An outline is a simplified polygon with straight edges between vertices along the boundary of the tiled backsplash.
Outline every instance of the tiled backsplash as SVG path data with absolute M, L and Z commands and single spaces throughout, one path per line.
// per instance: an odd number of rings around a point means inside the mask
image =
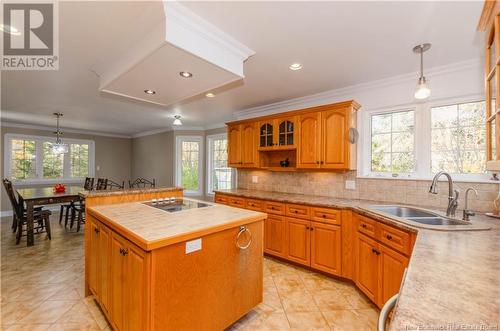
M 440 182 L 438 186 L 438 195 L 427 193 L 431 182 L 427 180 L 410 180 L 376 179 L 356 178 L 356 171 L 341 174 L 337 173 L 315 172 L 276 172 L 249 170 L 238 170 L 238 187 L 241 188 L 312 195 L 329 196 L 338 198 L 372 200 L 392 203 L 413 204 L 432 207 L 446 208 L 448 203 L 448 182 Z M 498 194 L 500 184 L 491 183 L 471 183 L 457 182 L 454 187 L 460 191 L 459 204 L 459 209 L 463 209 L 465 190 L 469 187 L 475 188 L 478 192 L 477 199 L 473 193 L 469 195 L 470 209 L 482 212 L 490 212 L 493 208 L 493 201 Z M 345 190 L 345 180 L 353 180 L 356 184 L 356 190 Z M 252 176 L 258 176 L 258 183 L 252 183 Z

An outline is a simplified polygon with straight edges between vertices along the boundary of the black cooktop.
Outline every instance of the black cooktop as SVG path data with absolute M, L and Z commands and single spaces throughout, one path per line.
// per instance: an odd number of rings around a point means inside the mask
M 210 206 L 210 204 L 189 200 L 181 199 L 166 199 L 164 200 L 160 199 L 158 200 L 154 200 L 143 203 L 143 204 L 163 210 L 169 212 L 177 212 L 183 210 L 198 208 L 204 208 Z

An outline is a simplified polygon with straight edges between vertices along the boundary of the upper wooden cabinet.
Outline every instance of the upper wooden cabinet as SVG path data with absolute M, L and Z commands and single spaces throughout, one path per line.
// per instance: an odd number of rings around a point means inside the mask
M 258 166 L 257 135 L 256 123 L 251 122 L 240 124 L 228 126 L 228 165 L 231 167 L 240 167 L 253 168 Z
M 354 170 L 356 166 L 356 141 L 350 141 L 350 128 L 354 129 L 352 137 L 356 136 L 356 112 L 360 106 L 354 100 L 289 112 L 236 122 L 228 123 L 229 155 L 229 166 L 234 167 L 259 168 L 264 169 L 286 171 L 293 171 L 297 169 Z M 255 143 L 252 144 L 251 131 L 243 132 L 243 126 L 248 125 L 253 126 Z M 254 154 L 250 151 L 253 145 Z M 248 161 L 245 163 L 245 154 Z
M 485 1 L 482 14 L 478 26 L 478 30 L 485 31 L 485 75 L 486 113 L 487 117 L 486 130 L 487 161 L 487 170 L 500 171 L 500 107 L 496 101 L 500 96 L 500 50 L 499 46 L 500 40 L 500 2 L 496 1 Z

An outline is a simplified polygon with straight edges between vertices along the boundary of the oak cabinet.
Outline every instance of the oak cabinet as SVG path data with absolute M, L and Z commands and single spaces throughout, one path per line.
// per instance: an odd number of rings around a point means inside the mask
M 358 234 L 357 245 L 357 251 L 358 253 L 356 261 L 356 283 L 358 287 L 362 291 L 374 302 L 377 302 L 378 294 L 379 261 L 378 256 L 380 254 L 379 249 L 379 244 L 374 240 L 362 234 Z
M 99 248 L 98 267 L 99 299 L 102 304 L 102 308 L 105 312 L 109 312 L 111 299 L 110 294 L 110 253 L 111 233 L 110 229 L 103 225 L 100 225 L 98 234 L 99 238 Z
M 229 150 L 228 163 L 232 167 L 260 168 L 275 171 L 295 171 L 299 169 L 350 170 L 355 169 L 356 159 L 356 135 L 354 130 L 352 139 L 350 139 L 350 128 L 356 129 L 356 112 L 360 106 L 353 100 L 344 102 L 294 111 L 235 122 L 227 123 L 228 127 Z M 288 161 L 286 166 L 282 166 L 280 161 Z
M 311 230 L 310 221 L 303 220 L 294 218 L 286 217 L 286 241 L 287 247 L 286 254 L 286 258 L 297 263 L 309 266 L 310 264 L 310 234 Z
M 341 230 L 340 226 L 320 223 L 318 222 L 311 222 L 311 267 L 335 275 L 341 275 L 342 256 L 341 253 Z
M 242 137 L 241 132 L 241 125 L 229 125 L 228 128 L 228 165 L 231 167 L 238 167 L 242 165 L 241 141 Z
M 264 222 L 265 225 L 264 230 L 264 251 L 269 254 L 280 257 L 285 257 L 285 219 L 283 216 L 268 214 L 268 218 Z
M 110 313 L 112 322 L 118 330 L 124 330 L 124 321 L 125 309 L 124 305 L 125 301 L 125 265 L 125 260 L 123 254 L 123 248 L 125 245 L 125 240 L 118 235 L 112 234 L 111 238 L 110 271 L 110 279 L 111 309 Z
M 379 305 L 381 306 L 395 294 L 398 294 L 404 274 L 404 272 L 408 265 L 409 259 L 403 255 L 381 244 L 379 257 L 380 261 L 380 289 L 378 301 Z
M 98 281 L 99 249 L 99 242 L 98 231 L 99 233 L 98 223 L 90 221 L 89 223 L 91 240 L 90 253 L 92 257 L 92 263 L 90 267 L 89 280 L 89 286 L 91 290 L 98 295 L 99 294 L 98 287 Z

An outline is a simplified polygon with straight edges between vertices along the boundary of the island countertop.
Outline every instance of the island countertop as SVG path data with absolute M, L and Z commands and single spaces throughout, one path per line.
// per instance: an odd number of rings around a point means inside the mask
M 146 205 L 141 202 L 123 203 L 88 207 L 89 214 L 97 218 L 102 222 L 128 239 L 141 248 L 147 251 L 184 241 L 189 240 L 241 225 L 264 220 L 268 214 L 211 203 L 209 207 L 184 210 L 172 213 Z M 199 201 L 194 199 L 188 199 L 194 201 Z
M 387 204 L 374 201 L 339 199 L 329 197 L 241 189 L 221 190 L 218 193 L 250 198 L 344 209 L 349 209 L 387 223 L 417 232 L 417 237 L 406 275 L 401 286 L 400 295 L 389 330 L 455 330 L 462 326 L 464 330 L 498 330 L 500 323 L 500 277 L 500 220 L 478 215 L 472 218 L 473 224 L 492 229 L 479 231 L 440 231 L 413 227 L 397 218 L 392 219 L 375 212 L 370 206 L 377 204 Z

